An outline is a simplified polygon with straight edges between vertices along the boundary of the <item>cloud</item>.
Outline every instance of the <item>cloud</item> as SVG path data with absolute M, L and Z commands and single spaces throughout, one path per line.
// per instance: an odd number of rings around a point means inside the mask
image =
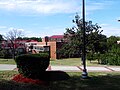
M 25 32 L 25 37 L 37 37 L 38 35 L 39 34 L 34 32 L 27 30 Z
M 112 1 L 108 0 L 98 0 L 100 1 L 96 0 L 89 0 L 87 1 L 86 2 L 86 15 L 90 15 L 91 14 L 95 12 L 93 11 L 103 10 L 107 9 L 114 4 L 114 1 L 110 0 Z
M 14 30 L 20 31 L 24 32 L 25 30 L 21 28 L 19 28 L 9 27 L 8 29 L 9 31 Z
M 12 0 L 2 1 L 4 0 L 0 1 L 0 8 L 3 9 L 10 11 L 18 10 L 22 12 L 27 12 L 25 11 L 31 12 L 31 11 L 35 13 L 60 13 L 64 12 L 65 13 L 69 13 L 74 12 L 72 11 L 76 9 L 75 6 L 76 6 L 74 0 L 71 0 L 71 2 L 68 2 L 68 0 L 64 1 L 64 0 L 59 1 L 57 0 Z
M 0 29 L 4 29 L 8 27 L 5 26 L 0 26 Z
M 7 35 L 5 34 L 12 30 L 14 30 L 21 31 L 24 35 L 25 30 L 21 28 L 17 28 L 4 26 L 0 26 L 0 34 L 5 35 Z
M 25 37 L 42 37 L 54 35 L 61 35 L 65 32 L 65 28 L 63 27 L 44 27 L 40 30 L 30 30 L 22 28 L 8 27 L 4 29 L 0 29 L 0 34 L 5 35 L 7 35 L 5 34 L 14 29 L 17 30 L 22 31 Z M 3 27 L 1 26 L 1 28 L 5 28 Z M 49 31 L 50 31 L 50 32 L 49 33 Z
M 0 9 L 2 9 L 10 11 L 15 11 L 23 13 L 23 12 L 26 13 L 31 13 L 44 14 L 59 13 L 73 13 L 81 11 L 81 0 L 0 0 Z M 90 11 L 102 9 L 107 5 L 105 4 L 109 4 L 106 2 L 102 2 L 98 3 L 94 2 L 88 0 L 88 2 L 87 7 L 86 7 L 88 11 Z
M 120 17 L 119 17 L 115 20 L 118 21 L 118 19 L 120 23 Z
M 103 35 L 104 34 L 109 37 L 110 36 L 120 36 L 120 27 L 114 27 L 108 26 L 104 26 L 102 27 L 103 31 Z
M 89 3 L 87 7 L 86 5 L 86 9 L 89 11 L 93 11 L 96 10 L 103 9 L 104 5 L 103 3 Z
M 28 37 L 42 37 L 42 38 L 46 36 L 59 35 L 63 35 L 65 31 L 65 28 L 63 27 L 46 27 L 42 28 L 42 30 L 38 30 L 37 32 L 37 29 L 35 33 L 33 29 L 33 31 L 29 30 L 31 31 L 28 30 L 23 31 L 25 32 L 25 36 Z M 44 31 L 44 32 L 43 33 L 43 31 Z
M 0 26 L 0 34 L 5 34 L 7 27 L 8 26 Z
M 42 32 L 39 32 L 40 36 L 42 37 L 56 35 L 63 35 L 65 31 L 65 27 L 59 27 L 61 26 L 57 27 L 44 27 L 42 30 L 45 32 L 40 31 Z M 48 32 L 49 31 L 51 32 Z
M 106 27 L 110 25 L 108 24 L 103 23 L 105 24 L 100 24 L 101 27 Z

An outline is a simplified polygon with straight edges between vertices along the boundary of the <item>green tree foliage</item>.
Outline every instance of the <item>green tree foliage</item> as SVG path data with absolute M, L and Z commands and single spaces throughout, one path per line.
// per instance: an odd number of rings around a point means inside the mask
M 107 37 L 106 36 L 101 34 L 101 33 L 94 31 L 96 32 L 91 32 L 91 33 L 87 35 L 87 42 L 88 40 L 87 49 L 90 51 L 96 53 L 104 53 L 107 49 L 107 42 L 106 44 L 107 40 Z
M 75 17 L 76 20 L 73 20 L 73 24 L 74 23 L 77 25 L 72 28 L 67 28 L 65 33 L 64 34 L 65 39 L 68 43 L 64 45 L 60 52 L 62 52 L 62 56 L 63 55 L 71 57 L 78 56 L 80 57 L 81 56 L 81 52 L 83 45 L 82 41 L 83 35 L 83 24 L 82 19 L 78 18 L 77 20 L 76 17 L 80 17 L 77 15 Z M 102 53 L 106 51 L 106 46 L 107 48 L 106 44 L 107 40 L 106 36 L 101 34 L 102 31 L 104 31 L 100 29 L 102 28 L 97 24 L 93 24 L 92 21 L 87 21 L 89 22 L 85 22 L 86 32 L 86 47 L 87 51 L 86 52 L 91 53 L 90 57 L 91 56 L 96 53 Z
M 23 37 L 22 40 L 35 40 L 39 42 L 42 42 L 42 38 L 40 37 Z
M 114 65 L 120 65 L 120 44 L 117 44 L 117 41 L 120 40 L 120 37 L 112 36 L 110 36 L 107 40 L 108 50 L 104 55 L 102 54 L 100 58 L 101 60 L 101 64 L 105 64 Z
M 3 39 L 3 37 L 0 33 L 0 43 Z
M 112 46 L 116 45 L 118 40 L 120 40 L 120 37 L 112 36 L 110 36 L 107 40 L 107 44 L 109 49 L 111 49 Z

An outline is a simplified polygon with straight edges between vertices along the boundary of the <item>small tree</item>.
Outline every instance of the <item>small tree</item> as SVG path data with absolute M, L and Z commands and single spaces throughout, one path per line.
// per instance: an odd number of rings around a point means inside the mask
M 15 52 L 17 48 L 15 46 L 15 40 L 18 40 L 16 39 L 23 36 L 23 32 L 19 30 L 15 29 L 12 29 L 14 30 L 10 30 L 7 34 L 6 32 L 6 36 L 4 36 L 8 44 L 9 42 L 10 44 L 10 46 L 9 46 L 12 52 L 13 57 L 15 60 Z

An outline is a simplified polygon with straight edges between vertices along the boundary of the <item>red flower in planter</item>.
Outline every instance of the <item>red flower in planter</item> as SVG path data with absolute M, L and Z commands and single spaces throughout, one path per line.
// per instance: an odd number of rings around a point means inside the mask
M 17 74 L 19 75 L 15 75 L 12 80 L 16 82 L 29 83 L 42 85 L 48 85 L 48 82 L 46 82 L 41 80 L 28 78 L 23 76 L 22 74 Z

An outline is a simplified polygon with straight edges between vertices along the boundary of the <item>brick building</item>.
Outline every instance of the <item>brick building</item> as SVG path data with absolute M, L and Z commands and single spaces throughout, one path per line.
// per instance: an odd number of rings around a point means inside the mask
M 25 53 L 26 52 L 26 48 L 29 48 L 27 44 L 26 46 L 26 43 L 37 43 L 37 41 L 31 40 L 17 40 L 10 42 L 12 41 L 7 40 L 3 40 L 2 43 L 1 47 L 5 50 L 12 54 L 13 52 L 12 51 L 14 47 L 15 53 Z M 27 52 L 28 52 L 28 51 L 27 50 Z
M 47 42 L 47 46 L 50 46 L 50 55 L 51 59 L 53 59 L 54 60 L 59 58 L 59 55 L 57 54 L 57 50 L 59 50 L 62 46 L 64 43 L 60 42 L 53 41 L 51 42 Z M 35 44 L 33 47 L 32 53 L 40 53 L 38 52 L 43 50 L 42 47 L 45 46 L 46 46 L 46 42 L 38 42 L 36 46 Z M 38 48 L 39 50 L 34 49 L 34 48 Z
M 20 52 L 22 52 L 26 50 L 26 52 L 31 53 L 41 53 L 39 52 L 44 51 L 44 48 L 42 47 L 46 46 L 45 37 L 44 39 L 43 37 L 42 42 L 38 42 L 33 40 L 17 40 L 13 42 L 14 44 L 14 48 Z M 57 51 L 61 48 L 64 43 L 63 40 L 64 42 L 64 36 L 62 35 L 54 35 L 50 37 L 48 37 L 47 47 L 48 46 L 50 46 L 50 55 L 51 59 L 53 59 L 54 60 L 59 58 L 59 54 L 57 54 Z M 12 45 L 10 41 L 3 41 L 2 44 L 2 48 L 7 49 L 11 52 Z
M 64 42 L 64 36 L 62 35 L 54 35 L 50 37 L 48 37 L 47 47 L 48 46 L 50 46 L 50 55 L 51 59 L 55 59 L 54 60 L 59 58 L 59 55 L 57 54 L 57 50 L 59 50 L 62 46 L 64 44 L 63 40 Z M 40 51 L 44 50 L 41 48 L 44 46 L 46 46 L 45 37 L 44 39 L 43 37 L 42 42 L 37 42 L 37 44 L 33 46 L 33 51 L 31 52 L 35 53 L 39 53 L 39 51 L 40 49 Z M 34 48 L 38 48 L 39 50 L 37 50 Z

